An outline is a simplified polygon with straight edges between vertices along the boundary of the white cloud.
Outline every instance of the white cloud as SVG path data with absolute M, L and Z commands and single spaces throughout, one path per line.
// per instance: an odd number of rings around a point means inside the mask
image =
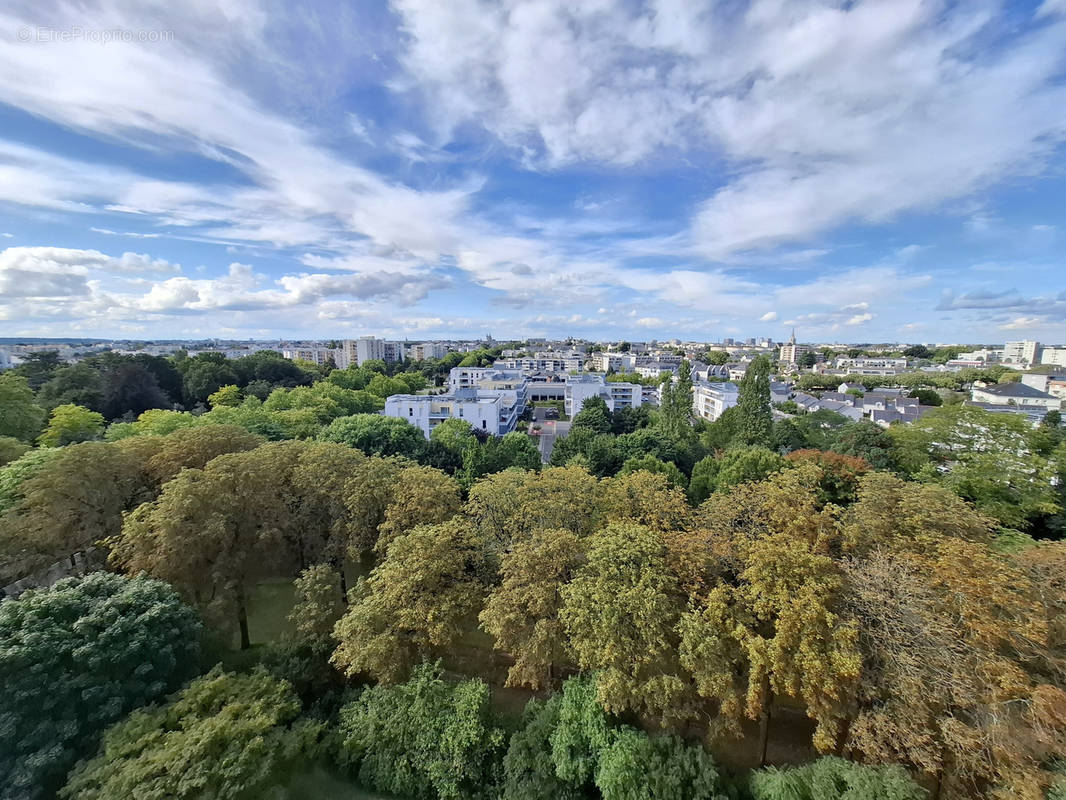
M 766 313 L 759 317 L 759 322 L 770 322 L 778 320 L 778 313 L 775 311 L 771 311 Z
M 855 326 L 863 324 L 873 319 L 875 315 L 868 313 L 856 315 L 849 318 L 844 324 L 850 326 Z
M 803 239 L 851 220 L 883 222 L 907 210 L 931 208 L 1014 173 L 1035 170 L 1066 136 L 1066 87 L 1057 81 L 1066 51 L 1066 23 L 1056 18 L 992 50 L 978 37 L 1004 23 L 991 2 L 952 5 L 918 0 L 872 0 L 840 8 L 801 0 L 755 0 L 744 14 L 725 6 L 660 1 L 625 8 L 599 3 L 507 2 L 491 6 L 472 0 L 442 4 L 429 0 L 397 0 L 409 38 L 403 61 L 411 80 L 404 85 L 433 101 L 444 134 L 465 121 L 482 125 L 529 160 L 555 166 L 586 160 L 623 164 L 679 153 L 720 152 L 737 167 L 737 176 L 704 202 L 691 224 L 694 238 L 704 255 L 717 260 L 737 251 Z M 1039 12 L 1046 17 L 1062 7 L 1062 0 L 1048 0 Z

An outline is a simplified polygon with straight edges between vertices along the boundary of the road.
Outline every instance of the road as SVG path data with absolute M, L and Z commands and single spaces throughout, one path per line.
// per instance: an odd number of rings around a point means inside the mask
M 538 445 L 543 463 L 548 463 L 557 437 L 564 437 L 569 434 L 571 423 L 569 422 L 545 419 L 546 408 L 536 406 L 533 410 L 534 424 L 541 424 L 541 433 L 533 438 L 538 439 Z

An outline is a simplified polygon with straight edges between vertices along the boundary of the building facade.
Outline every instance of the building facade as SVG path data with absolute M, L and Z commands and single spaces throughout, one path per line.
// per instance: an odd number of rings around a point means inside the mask
M 713 422 L 717 420 L 725 410 L 737 404 L 739 388 L 734 382 L 717 382 L 711 383 L 699 382 L 693 384 L 693 414 L 698 418 Z

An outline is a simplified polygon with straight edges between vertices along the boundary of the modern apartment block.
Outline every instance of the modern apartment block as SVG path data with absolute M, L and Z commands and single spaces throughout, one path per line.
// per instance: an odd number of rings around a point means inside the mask
M 475 389 L 461 389 L 446 395 L 413 395 L 407 394 L 393 395 L 387 398 L 384 412 L 385 416 L 400 418 L 421 429 L 427 440 L 435 427 L 447 419 L 461 419 L 469 423 L 475 429 L 484 431 L 496 436 L 501 436 L 515 429 L 520 413 L 516 397 L 503 395 L 483 396 Z
M 579 412 L 588 398 L 599 397 L 603 399 L 611 412 L 626 407 L 637 407 L 643 404 L 643 387 L 639 384 L 616 382 L 607 382 L 602 374 L 567 375 L 564 393 L 564 410 L 567 415 L 572 416 Z
M 726 409 L 737 405 L 739 388 L 734 382 L 717 382 L 711 383 L 699 382 L 693 384 L 693 412 L 698 418 L 713 422 L 718 419 Z
M 283 357 L 290 360 L 299 360 L 308 361 L 320 365 L 328 363 L 331 359 L 334 365 L 339 365 L 339 361 L 343 358 L 341 349 L 337 349 L 316 347 L 308 348 L 286 348 L 281 351 Z
M 441 342 L 428 342 L 424 343 L 409 345 L 407 349 L 409 357 L 416 361 L 420 361 L 430 359 L 439 359 L 444 357 L 449 351 L 448 345 Z
M 386 399 L 385 415 L 404 419 L 420 428 L 427 437 L 436 426 L 445 419 L 456 418 L 463 419 L 476 428 L 499 436 L 514 430 L 520 416 L 524 413 L 528 400 L 528 384 L 521 372 L 501 370 L 492 367 L 473 367 L 468 368 L 453 368 L 449 375 L 449 392 L 444 395 L 393 395 Z
M 1038 355 L 1040 348 L 1039 342 L 1031 340 L 1006 342 L 1004 346 L 1002 359 L 1004 363 L 1023 365 L 1039 364 Z
M 341 350 L 343 364 L 339 360 L 337 366 L 342 369 L 353 365 L 360 366 L 368 360 L 381 360 L 388 363 L 402 361 L 405 355 L 403 343 L 399 342 L 382 340 L 371 336 L 366 336 L 353 340 L 344 340 Z

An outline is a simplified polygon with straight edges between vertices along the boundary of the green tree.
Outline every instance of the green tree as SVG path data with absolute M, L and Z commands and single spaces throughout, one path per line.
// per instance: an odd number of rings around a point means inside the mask
M 100 371 L 89 364 L 83 363 L 60 367 L 53 373 L 51 378 L 41 386 L 37 394 L 37 399 L 40 405 L 47 409 L 66 404 L 75 404 L 97 411 L 101 411 L 105 390 L 104 378 Z
M 573 428 L 587 429 L 595 433 L 605 434 L 611 432 L 611 414 L 604 399 L 596 396 L 586 398 L 578 412 L 573 416 L 572 423 Z
M 235 371 L 225 360 L 207 360 L 198 355 L 195 359 L 189 359 L 192 363 L 184 369 L 183 381 L 186 402 L 189 406 L 206 402 L 209 396 L 224 386 L 238 384 L 239 379 Z
M 127 579 L 107 573 L 95 573 L 83 579 L 67 578 L 47 589 L 33 590 L 0 604 L 0 672 L 3 676 L 0 712 L 0 795 L 6 799 L 52 797 L 78 758 L 90 754 L 101 731 L 133 709 L 156 700 L 188 679 L 198 664 L 200 621 L 167 584 L 144 578 Z
M 662 461 L 654 456 L 648 455 L 640 457 L 632 457 L 626 460 L 618 474 L 620 477 L 641 470 L 653 473 L 664 475 L 671 485 L 684 490 L 688 482 L 685 476 L 674 463 Z
M 932 389 L 920 388 L 916 388 L 909 392 L 908 397 L 914 398 L 918 399 L 921 405 L 930 406 L 940 406 L 944 403 L 941 395 L 936 391 Z
M 676 438 L 682 439 L 691 435 L 691 424 L 693 400 L 693 386 L 691 376 L 691 366 L 687 360 L 682 360 L 676 376 L 672 381 L 669 375 L 664 380 L 661 390 L 660 415 L 660 425 L 667 435 Z
M 416 459 L 423 453 L 426 447 L 426 440 L 419 429 L 402 419 L 381 416 L 374 414 L 357 414 L 336 419 L 325 428 L 319 436 L 320 440 L 345 444 L 360 450 L 369 455 L 391 456 L 398 455 Z
M 544 702 L 535 698 L 530 701 L 524 710 L 521 727 L 512 734 L 503 765 L 504 779 L 502 800 L 591 800 L 594 790 L 589 780 L 583 785 L 560 778 L 557 774 L 551 739 L 560 725 L 561 693 L 555 693 Z
M 710 456 L 697 463 L 693 470 L 693 476 L 689 495 L 695 504 L 699 504 L 714 492 L 727 492 L 733 487 L 746 482 L 762 480 L 787 467 L 788 463 L 783 457 L 764 447 L 733 448 L 716 458 Z
M 933 352 L 923 345 L 913 345 L 903 350 L 903 355 L 908 358 L 925 359 L 931 359 L 933 356 Z
M 528 435 L 515 431 L 506 434 L 502 437 L 490 437 L 482 444 L 468 446 L 463 454 L 463 464 L 459 477 L 462 483 L 468 486 L 484 475 L 512 468 L 537 471 L 541 466 L 541 458 L 539 450 Z
M 40 432 L 46 415 L 44 410 L 36 404 L 33 392 L 24 376 L 12 372 L 0 373 L 0 436 L 7 436 L 26 442 L 32 442 Z
M 50 420 L 45 430 L 38 439 L 38 444 L 43 447 L 58 447 L 73 443 L 87 441 L 101 437 L 104 427 L 104 416 L 79 405 L 59 405 L 52 411 Z
M 28 353 L 24 356 L 22 361 L 12 372 L 26 379 L 34 392 L 38 391 L 44 383 L 48 381 L 62 364 L 57 350 L 45 350 Z
M 0 436 L 0 468 L 18 459 L 30 449 L 29 445 L 23 443 L 13 437 L 5 436 Z M 2 513 L 2 504 L 0 504 L 0 513 Z
M 452 645 L 478 613 L 493 576 L 492 559 L 483 539 L 462 520 L 457 518 L 437 525 L 424 525 L 394 539 L 389 545 L 384 558 L 365 580 L 353 589 L 351 605 L 336 626 L 334 636 L 340 643 L 333 656 L 333 663 L 347 676 L 367 674 L 384 683 L 395 683 L 405 678 L 413 665 Z
M 240 388 L 232 383 L 221 387 L 215 392 L 208 396 L 207 401 L 211 408 L 221 406 L 238 407 L 243 401 L 243 395 Z
M 0 516 L 19 503 L 24 497 L 22 487 L 26 480 L 39 473 L 50 460 L 60 454 L 60 449 L 47 449 L 26 450 L 21 456 L 0 467 Z
M 99 755 L 75 768 L 59 796 L 63 800 L 109 800 L 120 797 L 184 800 L 208 797 L 227 800 L 261 796 L 284 778 L 297 765 L 318 754 L 322 724 L 299 722 L 300 702 L 289 683 L 275 679 L 260 667 L 247 674 L 224 673 L 219 666 L 172 697 L 168 704 L 138 710 L 106 732 Z
M 728 352 L 721 350 L 713 350 L 705 352 L 704 359 L 709 365 L 721 366 L 729 363 L 730 359 Z
M 824 448 L 843 455 L 861 458 L 877 470 L 893 471 L 897 468 L 895 446 L 891 436 L 878 425 L 867 420 L 863 420 L 845 425 L 837 430 L 829 439 Z M 809 443 L 809 447 L 823 448 L 814 443 Z
M 866 766 L 833 756 L 825 756 L 809 764 L 783 769 L 771 767 L 753 772 L 748 779 L 748 788 L 753 800 L 925 800 L 928 794 L 899 766 Z
M 770 384 L 771 362 L 767 356 L 757 356 L 748 366 L 744 376 L 740 381 L 737 407 L 737 440 L 742 444 L 767 446 L 771 443 L 772 417 L 770 398 Z
M 432 797 L 444 800 L 477 800 L 497 797 L 500 774 L 500 761 L 506 746 L 505 732 L 495 723 L 488 686 L 478 679 L 453 683 L 442 680 L 440 665 L 423 664 L 414 670 L 408 682 L 394 686 L 378 685 L 365 690 L 358 699 L 340 709 L 339 746 L 340 760 L 364 786 L 399 797 Z
M 599 755 L 596 783 L 604 800 L 729 800 L 731 793 L 712 756 L 699 745 L 691 745 L 674 735 L 652 737 L 635 728 L 625 727 L 614 732 L 611 742 Z

